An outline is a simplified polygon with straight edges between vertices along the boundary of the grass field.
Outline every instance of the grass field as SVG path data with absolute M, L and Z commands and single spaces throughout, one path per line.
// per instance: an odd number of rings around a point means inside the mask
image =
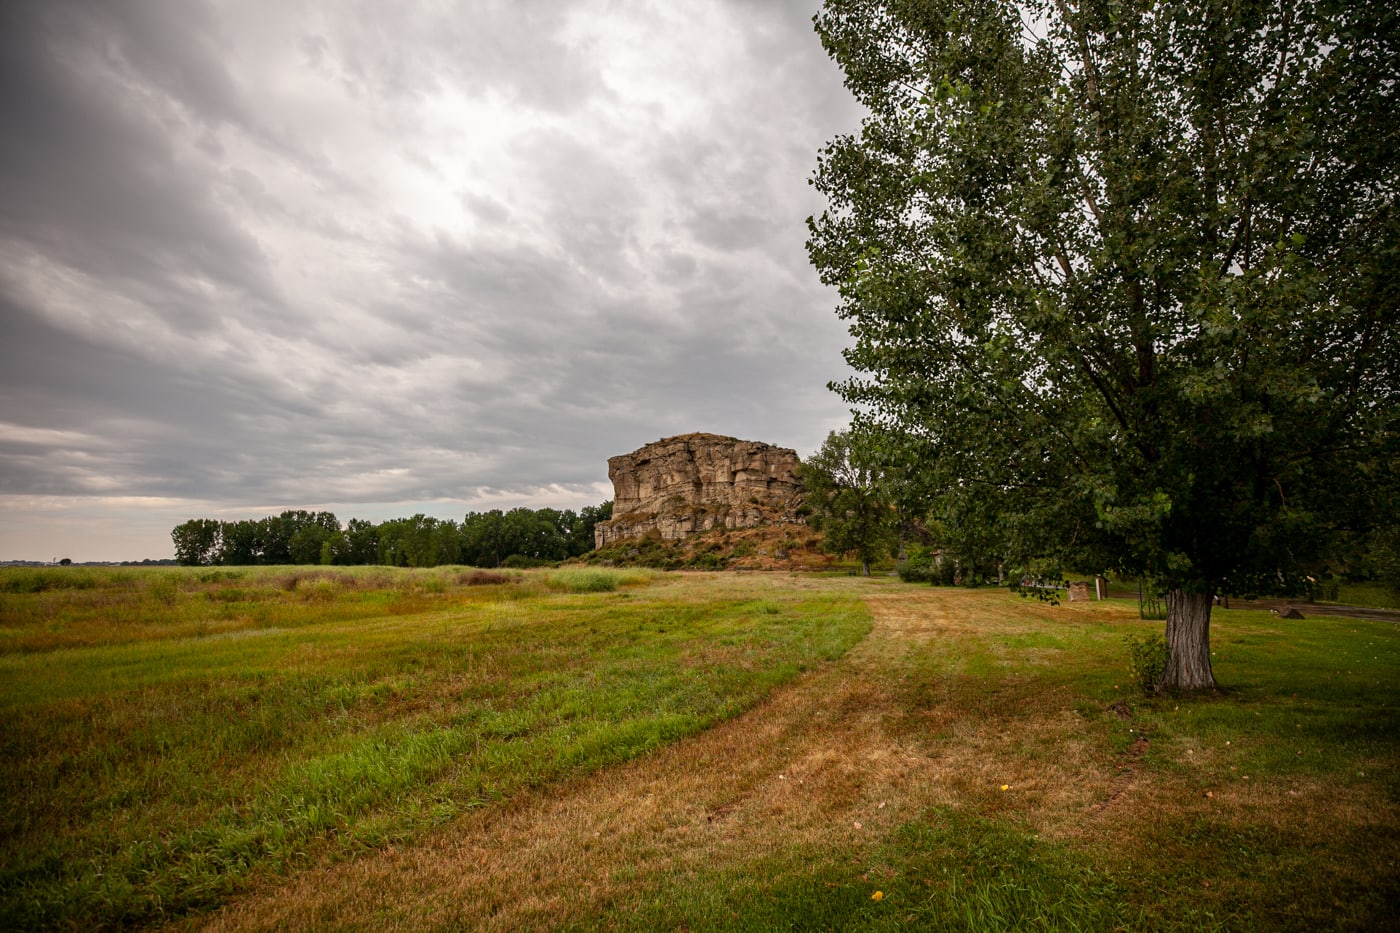
M 1380 929 L 1400 924 L 1400 626 L 1341 618 L 1283 620 L 1261 612 L 1216 610 L 1212 639 L 1222 694 L 1193 700 L 1134 696 L 1122 636 L 1154 629 L 1129 601 L 1049 606 L 996 591 L 907 586 L 891 580 L 587 569 L 500 575 L 468 570 L 94 570 L 0 571 L 0 928 L 198 927 L 212 929 Z

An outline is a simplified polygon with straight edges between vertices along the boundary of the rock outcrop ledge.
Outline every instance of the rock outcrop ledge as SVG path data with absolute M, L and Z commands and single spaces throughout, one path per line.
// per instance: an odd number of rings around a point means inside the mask
M 613 518 L 595 528 L 595 547 L 602 548 L 616 542 L 657 532 L 663 540 L 673 541 L 714 528 L 738 529 L 794 521 L 801 498 L 801 482 L 797 473 L 798 457 L 794 450 L 705 433 L 693 433 L 664 439 L 608 461 L 614 492 Z

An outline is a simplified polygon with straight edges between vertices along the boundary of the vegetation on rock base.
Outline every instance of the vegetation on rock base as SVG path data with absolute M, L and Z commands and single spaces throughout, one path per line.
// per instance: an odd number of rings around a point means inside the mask
M 823 537 L 808 526 L 792 524 L 775 524 L 751 528 L 735 529 L 717 528 L 672 541 L 665 541 L 655 532 L 634 538 L 625 539 L 585 555 L 582 560 L 591 565 L 648 567 L 667 570 L 812 570 L 829 569 L 835 566 L 835 558 L 823 548 Z

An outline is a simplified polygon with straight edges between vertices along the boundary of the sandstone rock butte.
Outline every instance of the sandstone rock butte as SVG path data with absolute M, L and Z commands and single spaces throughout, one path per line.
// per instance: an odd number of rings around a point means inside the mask
M 601 548 L 625 539 L 641 537 L 655 531 L 663 540 L 676 540 L 714 528 L 734 529 L 794 521 L 801 496 L 801 482 L 797 474 L 798 458 L 794 450 L 701 432 L 662 439 L 628 454 L 609 458 L 609 475 L 615 489 L 612 519 L 595 527 L 595 546 Z

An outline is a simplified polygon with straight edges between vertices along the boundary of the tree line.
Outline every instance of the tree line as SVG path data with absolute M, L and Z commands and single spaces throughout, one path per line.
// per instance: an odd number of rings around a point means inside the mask
M 611 517 L 612 501 L 574 511 L 521 508 L 468 513 L 461 523 L 420 514 L 378 523 L 353 518 L 343 526 L 333 513 L 291 510 L 263 518 L 228 522 L 211 519 L 190 519 L 171 530 L 177 562 L 187 566 L 292 564 L 367 565 L 422 567 L 455 564 L 485 567 L 540 565 L 579 556 L 593 549 L 594 526 Z

